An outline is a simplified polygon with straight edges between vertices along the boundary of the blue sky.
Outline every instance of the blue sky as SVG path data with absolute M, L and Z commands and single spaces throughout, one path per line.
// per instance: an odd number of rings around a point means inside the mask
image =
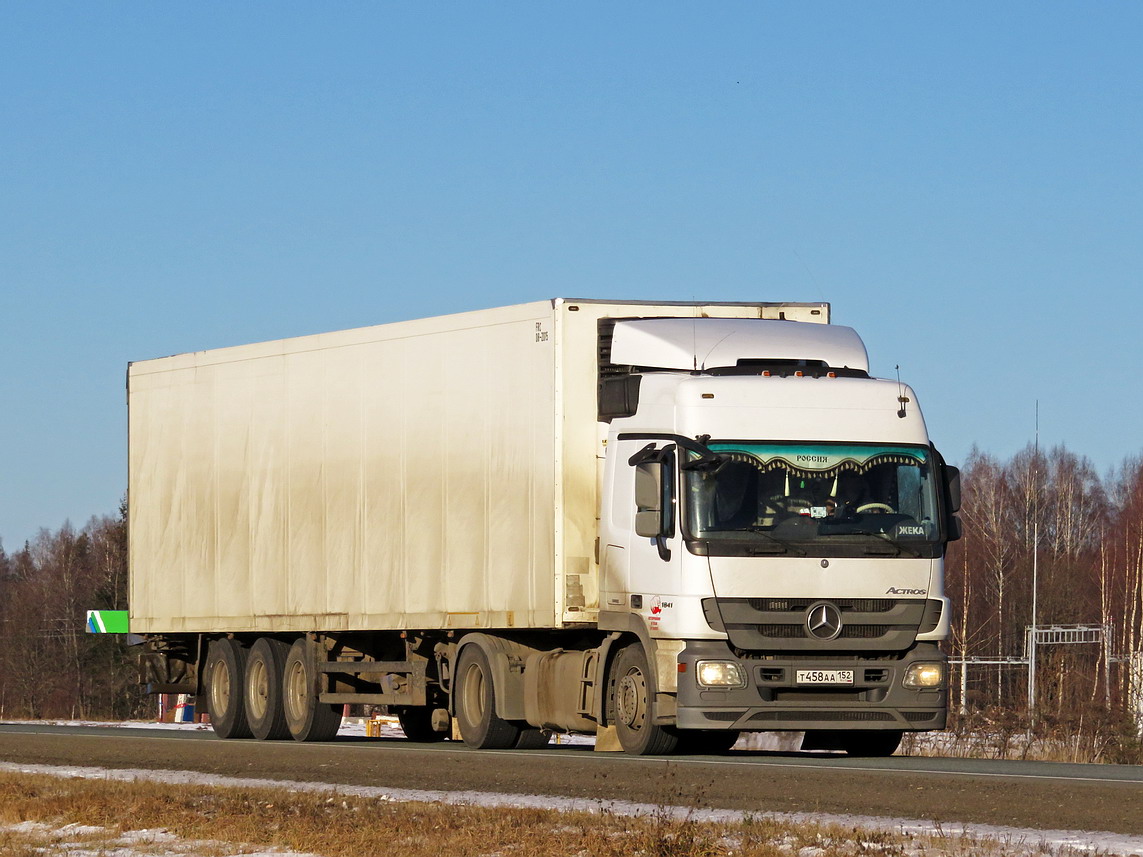
M 1042 444 L 1065 443 L 1103 470 L 1143 450 L 1139 326 L 1143 261 L 1143 3 L 1066 3 L 324 3 L 13 3 L 0 4 L 0 535 L 9 552 L 43 528 L 114 512 L 126 482 L 124 375 L 128 360 L 559 296 L 637 299 L 831 301 L 835 320 L 861 331 L 878 374 L 900 374 L 918 390 L 934 438 L 950 460 L 961 462 L 973 444 L 1006 457 L 1032 439 L 1037 399 Z

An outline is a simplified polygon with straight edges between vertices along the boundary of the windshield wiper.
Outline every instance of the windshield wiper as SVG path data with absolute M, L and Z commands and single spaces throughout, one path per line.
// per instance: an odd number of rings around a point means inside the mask
M 806 556 L 806 552 L 794 546 L 787 542 L 772 535 L 760 526 L 745 526 L 747 527 L 725 528 L 721 528 L 708 532 L 715 533 L 738 532 L 746 532 L 760 535 L 771 542 L 783 548 L 785 552 L 791 552 L 800 556 Z
M 911 547 L 905 545 L 889 536 L 888 534 L 865 531 L 855 531 L 848 533 L 835 535 L 846 535 L 863 536 L 877 539 L 886 543 L 895 549 L 895 553 L 891 554 L 877 554 L 882 555 L 900 556 L 904 552 L 916 558 L 921 556 L 920 552 Z

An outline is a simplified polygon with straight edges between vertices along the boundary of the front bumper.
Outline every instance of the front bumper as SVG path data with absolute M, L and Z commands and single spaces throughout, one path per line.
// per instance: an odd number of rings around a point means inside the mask
M 724 641 L 690 641 L 679 657 L 677 727 L 685 729 L 753 731 L 804 730 L 888 730 L 919 731 L 945 728 L 947 712 L 947 683 L 939 687 L 916 690 L 903 687 L 902 680 L 911 663 L 943 663 L 947 677 L 947 659 L 933 643 L 918 643 L 904 655 L 887 657 L 854 657 L 783 653 L 780 657 L 738 658 Z M 708 688 L 697 685 L 696 665 L 699 660 L 736 661 L 747 675 L 745 688 Z M 796 682 L 797 670 L 853 670 L 853 685 L 805 685 Z

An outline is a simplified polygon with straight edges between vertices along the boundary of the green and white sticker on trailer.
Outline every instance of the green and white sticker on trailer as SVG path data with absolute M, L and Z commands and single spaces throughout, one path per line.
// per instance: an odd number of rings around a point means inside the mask
M 128 633 L 129 629 L 128 611 L 110 610 L 88 610 L 87 615 L 87 632 L 96 634 L 109 633 Z

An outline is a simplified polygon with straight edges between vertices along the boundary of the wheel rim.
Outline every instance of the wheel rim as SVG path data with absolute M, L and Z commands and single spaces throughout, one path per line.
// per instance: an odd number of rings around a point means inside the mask
M 473 724 L 479 723 L 483 718 L 485 707 L 485 677 L 483 671 L 478 664 L 470 664 L 463 675 L 462 694 L 462 701 L 466 719 Z
M 215 716 L 221 716 L 230 709 L 231 682 L 230 672 L 224 661 L 217 661 L 210 675 L 210 702 Z
M 305 666 L 299 662 L 293 662 L 289 667 L 285 676 L 284 689 L 284 700 L 288 713 L 293 720 L 298 721 L 304 717 L 308 695 Z
M 638 668 L 633 668 L 619 679 L 616 695 L 616 706 L 617 720 L 633 731 L 637 731 L 643 727 L 646 718 L 647 696 L 646 679 Z
M 268 672 L 265 662 L 260 658 L 253 658 L 248 667 L 248 683 L 249 691 L 247 701 L 248 711 L 253 718 L 258 719 L 264 717 L 268 704 L 269 691 Z

